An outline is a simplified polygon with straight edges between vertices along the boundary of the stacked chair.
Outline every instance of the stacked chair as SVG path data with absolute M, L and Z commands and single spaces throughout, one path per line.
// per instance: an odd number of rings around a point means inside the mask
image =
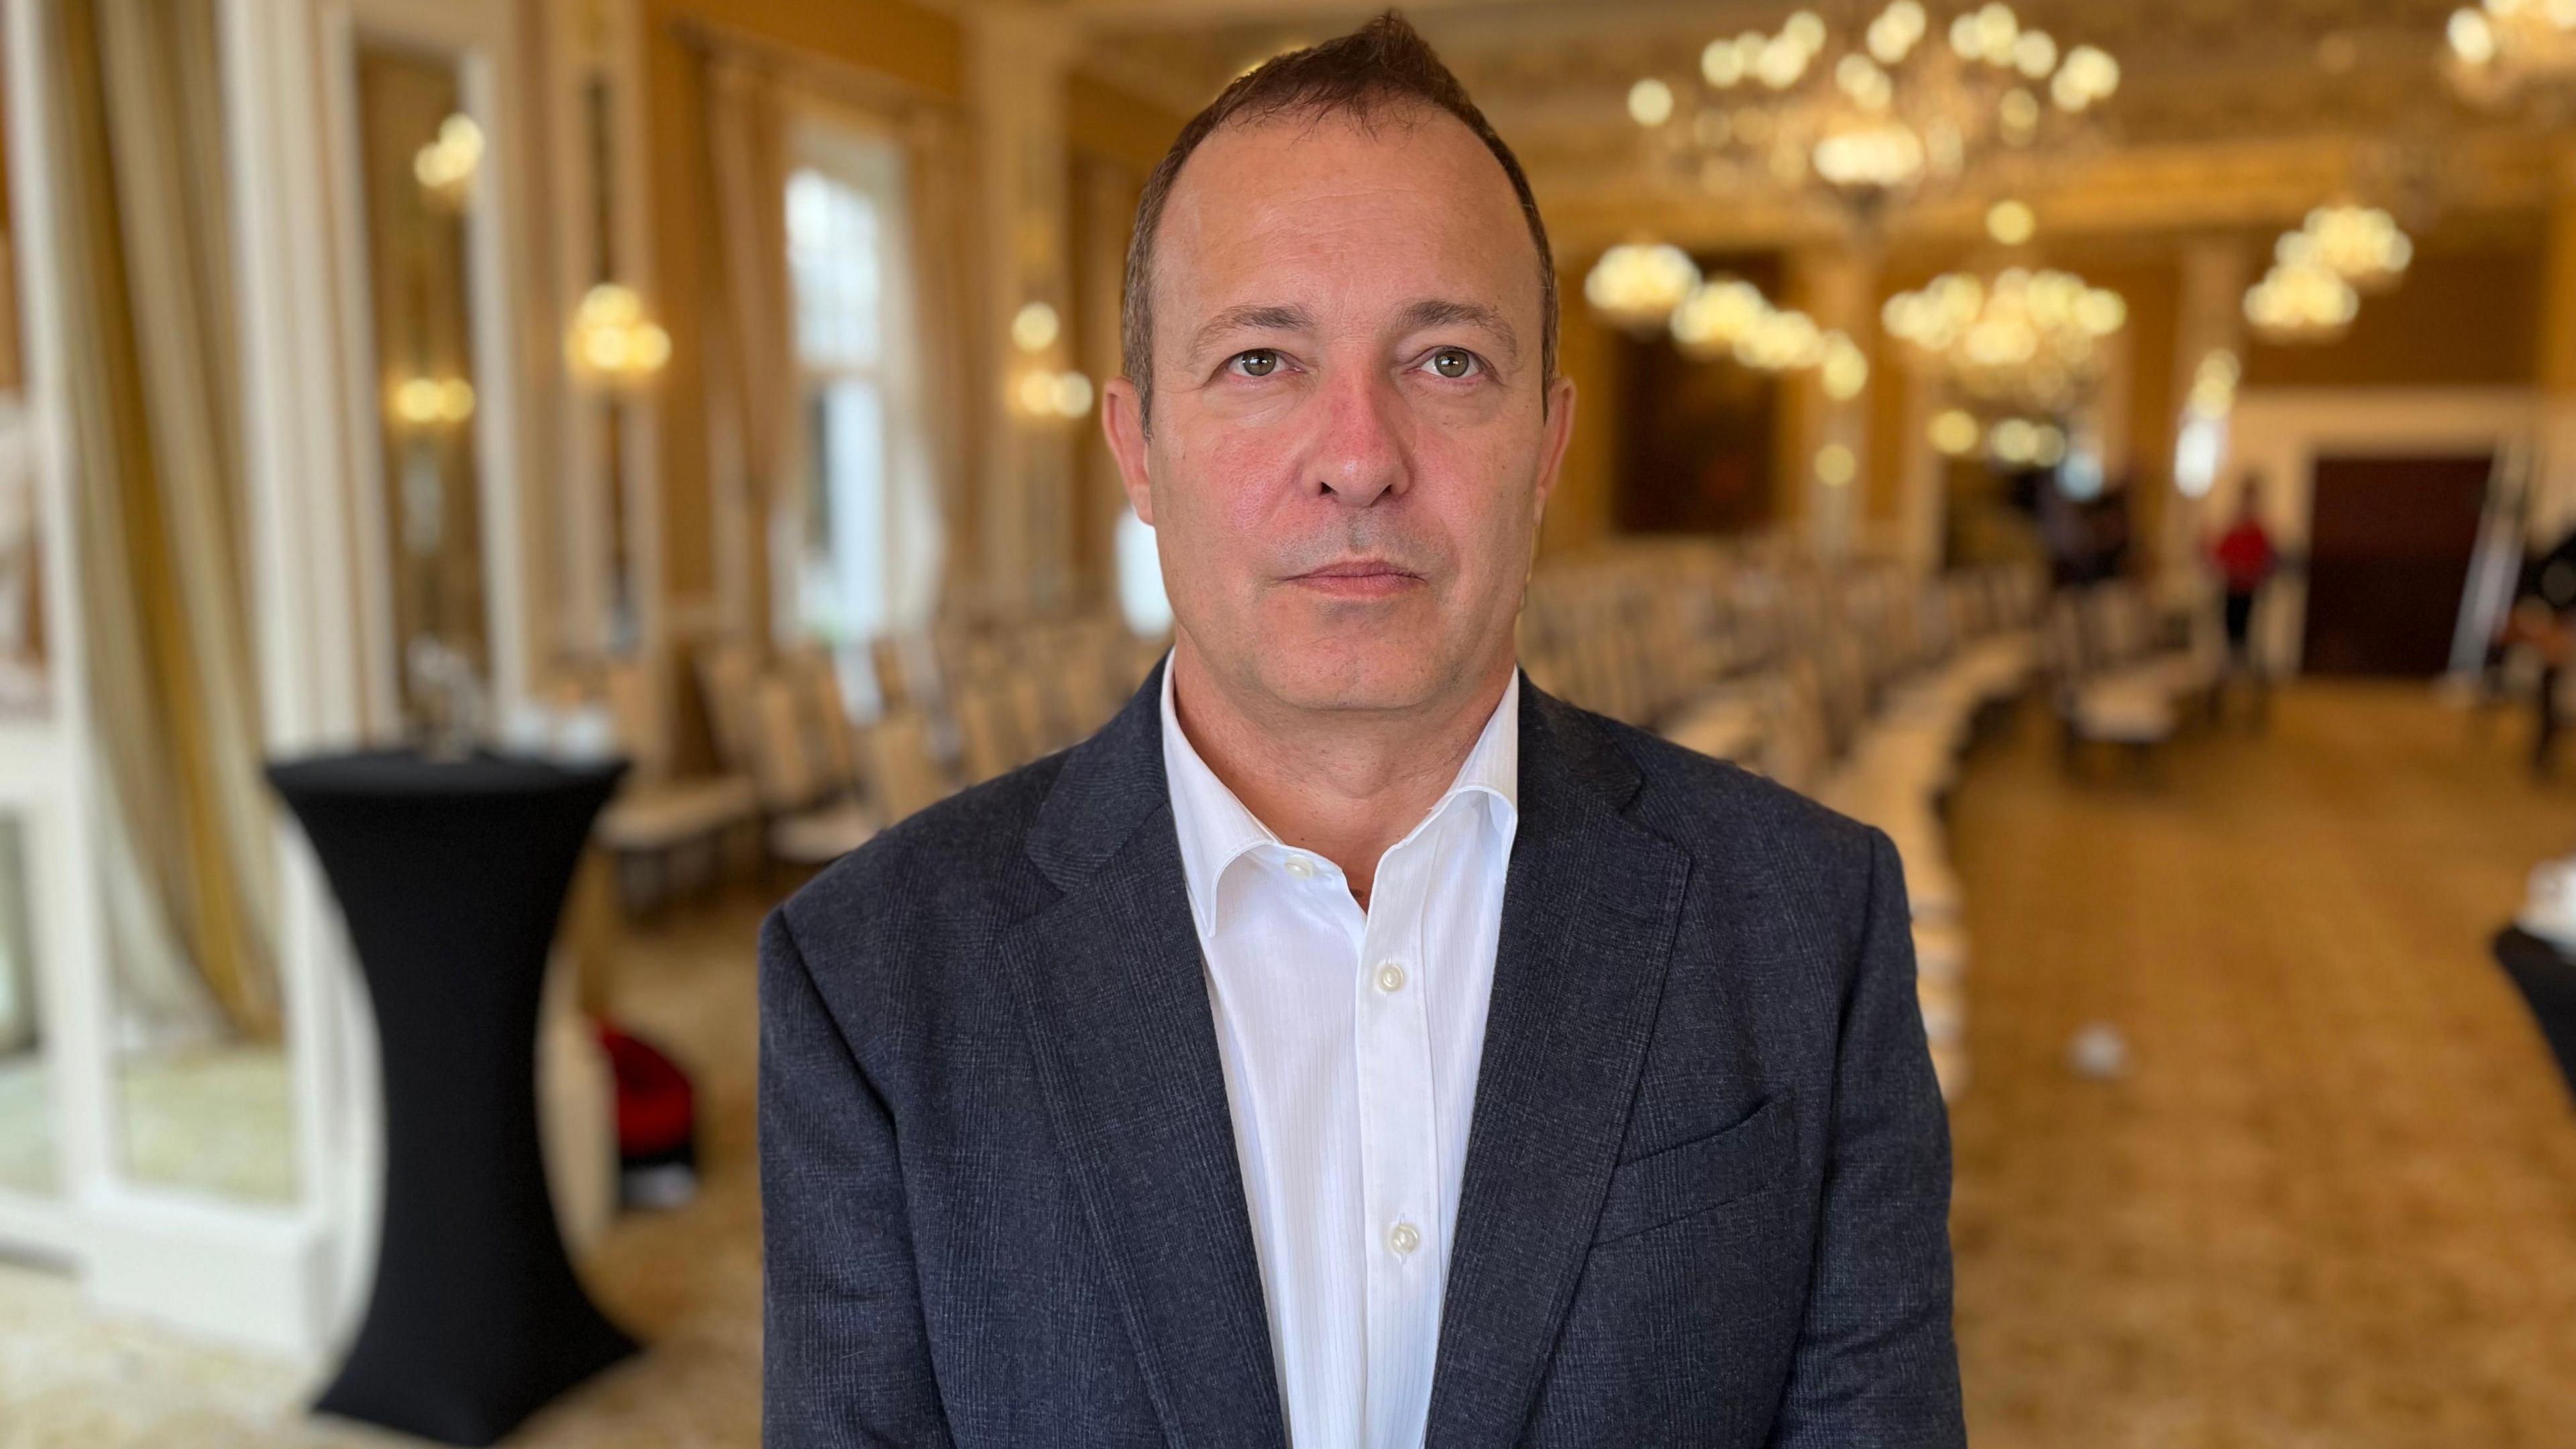
M 2159 607 L 2138 583 L 2113 580 L 2060 592 L 2048 605 L 2044 636 L 2055 707 L 2064 731 L 2069 766 L 2076 764 L 2088 746 L 2118 745 L 2142 762 L 2175 735 L 2185 720 L 2215 714 L 2227 660 L 2214 600 L 2202 588 Z
M 1962 981 L 1968 960 L 1958 881 L 1948 856 L 1941 806 L 1981 716 L 2021 694 L 2038 665 L 2041 580 L 2028 566 L 1987 566 L 1930 578 L 1895 564 L 1857 560 L 1819 568 L 1776 540 L 1632 544 L 1539 571 L 1523 621 L 1521 657 L 1538 686 L 1706 753 L 1742 764 L 1888 833 L 1903 859 L 1908 885 L 1922 1011 L 1945 1094 L 1956 1096 L 1966 1082 Z
M 1969 959 L 1941 804 L 1981 715 L 2019 695 L 2041 660 L 2043 589 L 2035 568 L 1998 564 L 1931 577 L 1892 563 L 1849 561 L 1822 568 L 1779 540 L 1637 542 L 1543 566 L 1533 578 L 1520 627 L 1520 658 L 1538 687 L 1717 757 L 1734 760 L 1887 832 L 1906 867 L 1924 1020 L 1945 1094 L 1966 1082 L 1961 981 Z M 792 868 L 816 868 L 941 797 L 1078 742 L 1106 721 L 1141 682 L 1167 641 L 1134 637 L 1116 617 L 1092 616 L 1000 629 L 951 628 L 875 639 L 843 650 L 766 655 L 745 643 L 719 643 L 696 654 L 696 670 L 735 820 L 747 806 L 773 861 Z M 2167 647 L 2152 619 L 2097 604 L 2089 621 L 2060 607 L 2046 610 L 2057 679 L 2131 677 L 2183 692 L 2196 684 L 2192 650 Z M 2079 631 L 2072 656 L 2054 634 L 2065 618 Z
M 697 651 L 694 662 L 717 757 L 740 814 L 756 823 L 769 862 L 790 869 L 817 869 L 958 788 L 981 782 L 1083 739 L 1104 723 L 1131 694 L 1163 647 L 1161 641 L 1137 639 L 1114 617 L 1083 617 L 1002 630 L 962 630 L 887 636 L 837 650 L 814 647 L 766 655 L 746 641 L 722 641 Z

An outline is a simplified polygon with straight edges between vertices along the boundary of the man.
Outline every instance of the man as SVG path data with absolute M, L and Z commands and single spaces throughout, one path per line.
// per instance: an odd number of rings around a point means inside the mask
M 1906 897 L 1886 838 L 1740 772 L 1548 698 L 1517 676 L 1512 637 L 1540 515 L 1573 422 L 1573 387 L 1554 375 L 1553 261 L 1519 166 L 1418 36 L 1393 16 L 1242 78 L 1187 128 L 1146 189 L 1129 263 L 1126 378 L 1108 387 L 1104 422 L 1137 512 L 1154 526 L 1176 622 L 1174 648 L 1120 715 L 1085 744 L 924 811 L 827 872 L 768 921 L 761 950 L 769 1445 L 1569 1446 L 1958 1446 L 1963 1440 L 1950 1319 L 1947 1134 L 1914 997 Z

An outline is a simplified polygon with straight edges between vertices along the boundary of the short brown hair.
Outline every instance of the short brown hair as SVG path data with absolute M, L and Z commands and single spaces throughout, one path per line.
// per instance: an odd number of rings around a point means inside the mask
M 1159 222 L 1181 169 L 1200 144 L 1229 122 L 1251 123 L 1286 115 L 1350 117 L 1365 125 L 1393 109 L 1411 106 L 1434 108 L 1461 121 L 1493 154 L 1514 189 L 1537 253 L 1542 306 L 1541 397 L 1554 377 L 1558 326 L 1557 286 L 1549 241 L 1529 183 L 1517 159 L 1428 44 L 1400 14 L 1390 9 L 1348 35 L 1274 57 L 1238 78 L 1186 125 L 1144 186 L 1127 254 L 1122 327 L 1123 370 L 1140 392 L 1140 421 L 1149 422 L 1152 387 L 1151 277 Z

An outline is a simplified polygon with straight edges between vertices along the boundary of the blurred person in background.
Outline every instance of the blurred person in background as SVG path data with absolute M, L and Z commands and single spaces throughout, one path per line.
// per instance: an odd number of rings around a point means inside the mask
M 1136 513 L 1155 528 L 1176 643 L 1117 719 L 1085 743 L 923 811 L 840 862 L 769 918 L 761 944 L 766 1441 L 769 1445 L 1783 1446 L 1957 1449 L 1965 1442 L 1951 1315 L 1948 1136 L 1917 1002 L 1905 888 L 1889 838 L 1756 777 L 1546 696 L 1518 673 L 1513 628 L 1573 417 L 1574 385 L 1555 374 L 1553 261 L 1520 166 L 1426 44 L 1394 15 L 1241 76 L 1186 128 L 1145 189 L 1129 259 L 1125 375 L 1107 389 L 1104 423 Z
M 2223 614 L 2230 672 L 2253 687 L 2259 702 L 2263 697 L 2264 672 L 2252 641 L 2252 623 L 2261 594 L 2278 566 L 2278 554 L 2260 518 L 2262 487 L 2260 476 L 2249 475 L 2243 481 L 2237 508 L 2230 525 L 2209 545 L 2208 554 L 2219 577 L 2223 596 Z

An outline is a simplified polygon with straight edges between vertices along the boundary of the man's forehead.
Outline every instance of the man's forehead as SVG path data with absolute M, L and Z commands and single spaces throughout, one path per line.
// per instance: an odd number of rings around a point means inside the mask
M 1187 296 L 1307 255 L 1327 257 L 1358 243 L 1385 239 L 1387 227 L 1425 263 L 1488 260 L 1527 273 L 1537 260 L 1515 189 L 1489 148 L 1458 119 L 1433 107 L 1400 103 L 1365 117 L 1291 114 L 1226 125 L 1202 142 L 1176 178 L 1156 242 L 1157 283 Z

